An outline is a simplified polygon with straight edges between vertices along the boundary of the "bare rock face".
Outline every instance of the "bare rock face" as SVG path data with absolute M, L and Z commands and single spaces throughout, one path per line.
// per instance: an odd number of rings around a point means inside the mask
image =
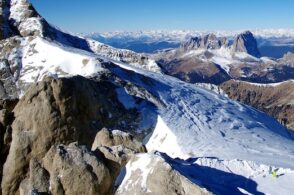
M 126 166 L 125 170 L 122 171 L 117 182 L 121 183 L 115 193 L 117 195 L 149 194 L 158 194 L 181 195 L 204 195 L 211 194 L 204 188 L 198 186 L 190 181 L 185 177 L 175 170 L 161 157 L 157 155 L 149 154 L 138 154 L 131 159 Z M 127 174 L 124 172 L 127 171 Z
M 49 173 L 38 160 L 34 159 L 33 158 L 30 162 L 29 167 L 29 176 L 21 182 L 19 192 L 20 190 L 20 195 L 24 195 L 36 193 L 50 194 L 50 177 Z
M 56 145 L 51 147 L 51 148 L 45 156 L 40 162 L 34 159 L 31 160 L 29 170 L 29 177 L 22 181 L 20 188 L 20 195 L 34 194 L 44 194 L 77 195 L 81 194 L 98 195 L 109 195 L 112 189 L 113 181 L 110 175 L 109 170 L 104 164 L 102 157 L 95 153 L 90 151 L 84 146 L 80 146 L 76 143 L 72 143 L 67 146 L 63 145 Z
M 12 111 L 18 101 L 19 100 L 0 100 L 0 184 L 2 180 L 2 179 L 3 164 L 5 163 L 7 156 L 9 152 L 10 145 L 12 140 L 12 131 L 11 124 L 13 123 L 14 119 L 14 115 Z
M 111 131 L 105 128 L 102 129 L 102 130 L 97 133 L 95 140 L 92 146 L 92 150 L 94 150 L 100 147 L 101 146 L 110 147 L 115 146 L 122 145 L 125 147 L 138 153 L 142 152 L 146 152 L 146 150 L 144 146 L 134 138 L 131 134 L 116 130 Z
M 123 132 L 118 130 L 113 131 L 109 131 L 108 129 L 104 128 L 97 133 L 95 140 L 92 146 L 92 151 L 97 151 L 101 152 L 106 159 L 106 164 L 110 169 L 113 180 L 115 180 L 119 173 L 122 167 L 124 167 L 131 157 L 137 153 L 143 153 L 147 152 L 145 146 L 142 145 L 142 143 L 138 142 L 133 136 L 128 133 Z
M 253 35 L 250 31 L 246 31 L 246 32 L 239 34 L 235 39 L 232 48 L 233 52 L 244 52 L 256 57 L 260 57 L 261 56 L 257 46 L 257 42 Z
M 222 47 L 223 46 L 227 46 L 228 43 L 227 42 L 226 38 L 217 37 L 216 35 L 212 34 L 207 34 L 207 35 L 200 37 L 194 37 L 185 42 L 181 45 L 181 48 L 187 51 L 191 50 L 200 49 L 218 49 Z
M 109 171 L 107 167 L 103 163 L 96 155 L 90 152 L 84 147 L 80 147 L 75 143 L 68 146 L 59 145 L 52 147 L 46 155 L 44 159 L 44 167 L 50 174 L 51 194 L 87 194 L 92 195 L 101 194 L 108 194 L 111 190 L 112 183 Z
M 20 55 L 19 55 L 21 48 L 21 46 L 22 38 L 18 36 L 13 36 L 15 37 L 8 38 L 0 41 L 0 49 L 1 47 L 0 54 L 0 98 L 3 99 L 14 99 L 19 97 L 18 91 L 19 91 L 15 83 L 17 80 L 21 70 L 22 66 L 22 59 Z
M 132 124 L 137 115 L 137 112 L 126 111 L 117 98 L 116 88 L 111 82 L 100 82 L 94 81 L 80 77 L 57 79 L 48 78 L 39 83 L 33 84 L 17 105 L 14 110 L 15 119 L 12 125 L 12 141 L 8 157 L 4 166 L 2 185 L 2 194 L 15 194 L 18 190 L 20 183 L 25 177 L 28 172 L 29 163 L 32 158 L 39 160 L 43 158 L 53 144 L 68 144 L 74 142 L 91 147 L 98 129 L 103 127 L 124 129 L 126 124 Z M 112 116 L 110 120 L 109 115 Z

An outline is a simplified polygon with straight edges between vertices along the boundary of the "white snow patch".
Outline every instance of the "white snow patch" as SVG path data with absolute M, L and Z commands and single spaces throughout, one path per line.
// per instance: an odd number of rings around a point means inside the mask
M 37 81 L 42 80 L 44 76 L 50 75 L 67 76 L 80 75 L 85 76 L 89 76 L 103 70 L 101 67 L 100 63 L 93 54 L 82 51 L 77 49 L 69 48 L 52 43 L 39 37 L 29 42 L 25 48 L 24 48 L 22 61 L 23 67 L 21 71 L 21 75 L 20 80 L 29 83 Z
M 187 158 L 188 156 L 183 153 L 180 148 L 177 142 L 177 138 L 168 127 L 160 116 L 158 116 L 157 123 L 154 131 L 152 135 L 146 145 L 147 150 L 150 152 L 154 151 L 158 151 L 167 153 L 172 157 L 176 157 Z
M 116 183 L 118 185 L 126 187 L 128 190 L 128 188 L 132 188 L 134 186 L 138 183 L 140 183 L 141 187 L 145 189 L 146 192 L 148 192 L 147 186 L 146 182 L 149 174 L 152 169 L 152 167 L 150 164 L 152 160 L 151 156 L 147 154 L 140 154 L 136 155 L 137 160 L 131 163 L 128 163 L 125 168 L 126 172 L 127 173 L 122 173 L 121 171 L 121 174 L 126 174 L 118 176 L 118 179 L 121 179 L 122 181 L 117 180 Z M 137 181 L 133 181 L 131 178 L 131 175 L 135 172 L 141 173 L 140 174 L 140 176 L 138 180 Z M 121 189 L 118 189 L 118 193 L 119 191 Z

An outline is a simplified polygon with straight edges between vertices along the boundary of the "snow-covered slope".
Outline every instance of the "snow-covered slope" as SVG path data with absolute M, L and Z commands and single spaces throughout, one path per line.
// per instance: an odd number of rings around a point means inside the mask
M 279 166 L 294 168 L 291 162 L 294 158 L 293 148 L 294 143 L 288 131 L 272 118 L 247 106 L 238 103 L 204 89 L 199 88 L 195 86 L 165 75 L 146 72 L 137 71 L 146 76 L 153 79 L 153 85 L 151 86 L 145 84 L 136 77 L 127 77 L 123 69 L 113 69 L 114 73 L 129 81 L 133 82 L 149 90 L 153 94 L 160 98 L 166 106 L 160 110 L 157 126 L 147 144 L 148 150 L 158 150 L 166 153 L 173 157 L 180 157 L 186 159 L 192 157 L 216 157 L 229 160 L 233 159 L 252 160 L 257 162 Z M 275 154 L 276 158 L 272 157 Z
M 106 69 L 121 79 L 127 81 L 145 89 L 165 105 L 158 107 L 157 123 L 153 133 L 146 140 L 148 151 L 156 150 L 165 153 L 174 158 L 178 157 L 183 159 L 196 158 L 204 159 L 210 157 L 216 158 L 225 165 L 217 166 L 211 162 L 203 165 L 220 169 L 227 168 L 231 173 L 248 177 L 247 163 L 252 162 L 256 168 L 253 172 L 255 176 L 264 165 L 280 168 L 285 175 L 278 178 L 279 182 L 283 182 L 284 178 L 292 178 L 291 170 L 294 170 L 293 162 L 294 158 L 294 143 L 288 131 L 271 118 L 262 113 L 209 91 L 181 81 L 163 74 L 151 72 L 131 65 L 105 58 L 95 54 L 49 42 L 37 38 L 25 47 L 23 54 L 23 67 L 20 78 L 28 83 L 40 80 L 44 75 L 67 76 L 79 74 L 85 76 L 93 75 L 102 70 Z M 270 177 L 257 177 L 256 182 L 266 183 L 271 180 Z M 289 171 L 284 171 L 284 168 L 289 168 Z M 113 63 L 104 63 L 109 60 Z M 290 186 L 287 190 L 293 190 Z
M 212 156 L 229 160 L 234 159 L 251 160 L 266 164 L 294 168 L 290 161 L 294 159 L 294 143 L 286 129 L 281 126 L 273 119 L 253 109 L 208 91 L 163 74 L 150 72 L 139 68 L 116 61 L 111 61 L 118 65 L 116 68 L 104 66 L 120 78 L 131 82 L 146 89 L 164 103 L 166 107 L 160 108 L 157 126 L 147 145 L 150 150 L 157 150 L 167 153 L 173 157 L 189 158 L 190 157 L 203 157 Z M 79 75 L 88 76 L 96 73 L 102 69 L 100 63 L 104 61 L 102 58 L 91 53 L 76 49 L 72 49 L 55 44 L 49 43 L 41 39 L 36 39 L 37 45 L 32 46 L 28 45 L 24 51 L 22 75 L 21 78 L 29 83 L 43 79 L 41 75 L 53 75 L 60 76 L 81 74 Z M 165 144 L 169 145 L 171 141 L 179 149 L 175 150 L 168 146 L 164 151 Z M 50 51 L 53 56 L 47 55 L 46 51 Z M 152 82 L 147 82 L 144 78 L 148 78 Z M 127 69 L 131 70 L 136 72 L 130 73 Z M 165 127 L 165 131 L 160 130 Z M 272 158 L 273 154 L 277 158 Z M 86 60 L 88 63 L 84 65 Z M 170 133 L 163 133 L 166 131 Z
M 88 52 L 84 52 L 81 50 L 58 45 L 57 44 L 37 37 L 37 38 L 31 41 L 26 40 L 26 44 L 23 50 L 22 63 L 23 65 L 20 74 L 20 81 L 27 83 L 29 83 L 42 80 L 45 76 L 51 75 L 52 76 L 56 75 L 57 76 L 80 75 L 89 76 L 95 72 L 101 71 L 102 69 L 99 61 L 95 55 Z
M 125 65 L 119 64 L 124 68 L 133 70 L 139 72 L 133 75 L 121 68 L 113 68 L 112 72 L 124 79 L 146 88 L 162 100 L 166 106 L 160 109 L 156 127 L 154 131 L 146 141 L 148 151 L 160 151 L 167 154 L 173 158 L 181 158 L 180 163 L 171 159 L 171 163 L 175 163 L 179 170 L 185 172 L 188 178 L 191 173 L 195 173 L 195 182 L 205 183 L 205 187 L 219 190 L 215 191 L 224 194 L 236 192 L 231 190 L 236 188 L 244 194 L 255 193 L 260 192 L 270 194 L 278 194 L 282 192 L 289 195 L 294 188 L 290 185 L 293 180 L 294 174 L 294 168 L 293 164 L 294 156 L 294 142 L 290 133 L 272 118 L 254 109 L 208 91 L 167 76 L 148 72 L 142 72 Z M 152 79 L 150 85 L 146 84 L 137 74 L 139 73 Z M 277 178 L 272 176 L 273 170 L 277 170 Z M 258 191 L 252 191 L 248 190 L 253 188 Z M 246 185 L 256 185 L 250 187 Z M 194 157 L 195 161 L 191 161 Z

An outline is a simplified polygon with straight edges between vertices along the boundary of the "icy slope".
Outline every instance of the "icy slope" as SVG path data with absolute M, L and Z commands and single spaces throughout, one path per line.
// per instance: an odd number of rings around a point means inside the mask
M 163 101 L 166 106 L 160 109 L 155 129 L 150 137 L 146 139 L 148 152 L 160 151 L 168 155 L 160 155 L 174 168 L 193 182 L 204 187 L 217 194 L 268 194 L 277 195 L 281 194 L 290 195 L 294 189 L 293 183 L 294 179 L 294 143 L 289 132 L 274 120 L 263 113 L 208 91 L 177 80 L 168 76 L 140 71 L 126 65 L 120 64 L 121 67 L 111 68 L 112 72 L 124 79 L 146 88 Z M 152 168 L 147 170 L 140 166 L 136 168 L 146 175 L 146 171 L 152 173 Z M 124 69 L 138 72 L 132 74 Z M 276 171 L 276 178 L 272 175 Z M 127 174 L 131 171 L 126 168 Z M 147 82 L 145 75 L 149 79 Z
M 215 157 L 228 160 L 237 159 L 254 161 L 260 163 L 279 166 L 289 168 L 294 168 L 292 161 L 294 160 L 294 142 L 291 138 L 288 131 L 280 125 L 272 118 L 256 110 L 223 97 L 208 91 L 180 81 L 174 78 L 165 75 L 148 72 L 143 72 L 139 70 L 133 75 L 121 68 L 112 68 L 113 73 L 117 74 L 122 78 L 145 88 L 159 98 L 166 106 L 160 110 L 157 126 L 147 144 L 148 151 L 157 150 L 166 153 L 173 157 L 178 157 L 186 159 L 192 157 Z M 138 76 L 138 73 L 146 76 L 153 81 L 145 82 L 143 77 Z M 134 70 L 134 68 L 121 65 L 123 67 Z

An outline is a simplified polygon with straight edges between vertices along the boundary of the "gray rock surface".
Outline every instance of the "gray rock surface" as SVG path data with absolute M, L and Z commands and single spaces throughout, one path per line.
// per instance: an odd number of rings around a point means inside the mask
M 100 147 L 101 146 L 109 147 L 122 145 L 125 147 L 138 153 L 142 152 L 146 152 L 146 148 L 141 144 L 143 143 L 138 142 L 131 134 L 117 130 L 115 130 L 111 131 L 105 128 L 102 129 L 102 130 L 98 132 L 95 138 L 94 142 L 92 146 L 92 150 L 94 150 Z
M 110 170 L 113 180 L 115 180 L 119 173 L 122 167 L 125 166 L 128 161 L 131 157 L 137 153 L 143 153 L 147 152 L 147 151 L 144 145 L 136 140 L 131 134 L 120 131 L 119 130 L 111 131 L 105 128 L 98 132 L 92 145 L 92 151 L 97 151 L 101 152 L 106 159 L 106 163 Z
M 256 57 L 260 57 L 261 56 L 259 51 L 258 48 L 256 39 L 255 39 L 253 34 L 249 31 L 245 31 L 245 32 L 238 35 L 235 39 L 232 47 L 232 51 L 235 52 L 245 52 L 251 55 Z
M 96 153 L 89 150 L 84 146 L 80 146 L 76 143 L 72 143 L 68 145 L 54 145 L 40 162 L 35 159 L 30 160 L 29 176 L 23 180 L 20 186 L 20 195 L 24 195 L 36 193 L 37 194 L 78 195 L 82 194 L 97 195 L 105 195 L 110 194 L 111 190 L 112 190 L 113 180 L 110 175 L 109 170 L 104 163 L 104 159 Z
M 200 37 L 193 37 L 191 38 L 187 41 L 182 44 L 181 47 L 182 48 L 187 51 L 191 50 L 200 49 L 218 49 L 224 46 L 226 47 L 228 43 L 226 39 L 227 38 L 219 37 L 215 36 L 217 35 L 211 34 L 207 34 L 207 35 Z
M 52 194 L 60 194 L 77 195 L 81 194 L 98 195 L 102 195 L 111 193 L 112 182 L 108 168 L 103 164 L 103 160 L 93 153 L 90 152 L 84 147 L 79 146 L 75 143 L 68 146 L 60 145 L 52 147 L 43 160 L 45 169 L 50 173 L 50 182 L 51 188 L 50 190 Z

